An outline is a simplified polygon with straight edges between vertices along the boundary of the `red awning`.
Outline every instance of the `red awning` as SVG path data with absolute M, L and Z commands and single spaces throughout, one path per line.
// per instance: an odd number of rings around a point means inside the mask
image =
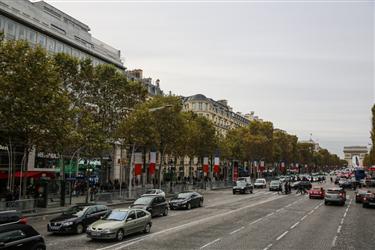
M 368 171 L 375 171 L 375 167 L 370 167 L 369 166 Z
M 34 171 L 26 171 L 22 173 L 22 178 L 32 178 L 30 177 L 36 178 L 40 178 L 42 176 L 47 176 L 52 177 L 50 176 L 55 176 L 55 173 L 53 172 L 49 173 L 51 172 Z M 15 174 L 15 177 L 20 178 L 21 176 L 21 172 L 19 171 L 18 170 Z

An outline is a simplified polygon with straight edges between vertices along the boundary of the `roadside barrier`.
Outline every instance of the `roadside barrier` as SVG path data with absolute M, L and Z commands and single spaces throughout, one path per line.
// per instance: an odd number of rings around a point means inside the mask
M 20 212 L 33 212 L 36 210 L 35 207 L 36 203 L 34 199 L 22 199 L 24 200 L 8 201 L 1 201 L 0 204 L 0 211 L 9 210 L 16 210 Z

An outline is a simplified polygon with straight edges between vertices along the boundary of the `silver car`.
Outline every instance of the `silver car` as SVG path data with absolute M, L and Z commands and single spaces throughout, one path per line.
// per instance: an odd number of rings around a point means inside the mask
M 330 188 L 326 191 L 325 198 L 325 205 L 329 205 L 327 204 L 332 203 L 343 205 L 341 206 L 345 205 L 346 197 L 346 193 L 344 189 L 340 188 Z
M 152 225 L 151 218 L 151 214 L 143 209 L 134 209 L 130 208 L 128 209 L 117 209 L 113 210 L 107 215 L 101 219 L 95 222 L 88 227 L 86 231 L 88 237 L 94 239 L 115 239 L 121 242 L 126 234 L 127 235 L 139 232 L 149 233 Z

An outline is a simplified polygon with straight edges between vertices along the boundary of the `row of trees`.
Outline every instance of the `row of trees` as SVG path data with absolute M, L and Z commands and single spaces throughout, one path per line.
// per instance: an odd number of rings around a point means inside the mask
M 114 144 L 119 144 L 134 150 L 155 150 L 164 155 L 173 156 L 174 160 L 187 156 L 191 159 L 197 157 L 201 163 L 204 156 L 220 155 L 222 159 L 246 161 L 256 161 L 313 164 L 323 166 L 340 164 L 339 158 L 324 149 L 317 152 L 313 150 L 314 145 L 307 143 L 299 143 L 298 138 L 274 127 L 271 122 L 254 121 L 247 127 L 230 130 L 225 138 L 217 133 L 214 124 L 205 118 L 190 112 L 182 112 L 182 104 L 179 97 L 171 96 L 158 96 L 147 100 L 147 91 L 140 83 L 128 80 L 124 73 L 109 65 L 93 66 L 90 60 L 79 60 L 65 54 L 50 55 L 41 47 L 32 47 L 24 41 L 6 41 L 0 38 L 0 144 L 10 145 L 17 143 L 24 146 L 24 160 L 34 147 L 45 152 L 58 153 L 61 157 L 79 152 L 81 157 L 98 158 L 111 151 Z
M 371 119 L 372 125 L 372 127 L 370 133 L 372 145 L 370 151 L 365 157 L 363 163 L 364 166 L 371 166 L 375 165 L 375 152 L 374 148 L 375 142 L 375 104 L 374 104 L 371 110 L 372 116 L 372 121 Z

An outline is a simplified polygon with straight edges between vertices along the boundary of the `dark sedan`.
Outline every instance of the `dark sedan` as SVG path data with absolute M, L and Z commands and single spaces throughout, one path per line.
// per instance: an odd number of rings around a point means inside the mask
M 47 231 L 54 233 L 74 233 L 81 234 L 85 230 L 87 226 L 98 220 L 103 216 L 110 212 L 109 208 L 103 205 L 78 205 L 72 207 L 66 211 L 61 215 L 51 220 L 50 221 L 47 226 Z
M 43 238 L 34 228 L 29 225 L 21 224 L 11 224 L 5 225 L 0 226 L 0 249 L 25 250 L 45 250 L 46 248 L 45 242 Z
M 164 196 L 158 195 L 152 195 L 146 194 L 148 195 L 144 195 L 136 200 L 130 207 L 133 208 L 143 209 L 149 212 L 153 216 L 157 216 L 161 215 L 166 216 L 168 215 L 168 204 Z
M 190 209 L 194 207 L 202 207 L 203 205 L 203 196 L 200 194 L 196 192 L 183 192 L 181 193 L 180 193 L 170 200 L 169 207 L 170 205 L 170 209 L 179 209 L 181 208 Z
M 375 207 L 375 193 L 370 193 L 372 192 L 368 193 L 363 197 L 362 204 L 364 208 L 373 207 Z
M 366 195 L 367 194 L 371 192 L 367 190 L 359 189 L 361 190 L 357 190 L 355 193 L 355 199 L 356 203 L 362 203 L 363 201 L 363 199 Z

